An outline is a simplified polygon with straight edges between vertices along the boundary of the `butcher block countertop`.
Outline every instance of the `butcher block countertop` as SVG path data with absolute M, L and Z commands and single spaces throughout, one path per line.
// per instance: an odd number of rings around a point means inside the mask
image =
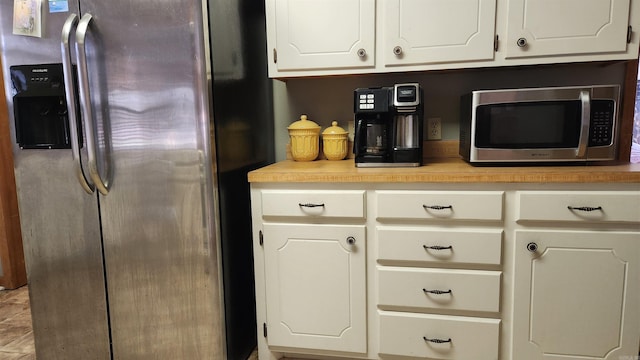
M 248 180 L 252 183 L 276 182 L 285 183 L 394 183 L 636 183 L 640 183 L 640 164 L 623 163 L 625 164 L 549 166 L 472 166 L 460 159 L 452 158 L 441 158 L 437 159 L 426 159 L 423 166 L 414 168 L 356 168 L 353 159 L 339 161 L 319 160 L 308 162 L 300 162 L 285 160 L 253 171 L 248 174 Z

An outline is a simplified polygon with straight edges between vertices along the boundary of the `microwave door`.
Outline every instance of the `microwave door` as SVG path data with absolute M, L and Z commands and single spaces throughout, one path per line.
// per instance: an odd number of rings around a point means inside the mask
M 478 161 L 565 161 L 586 159 L 589 137 L 590 105 L 589 91 L 574 92 L 571 98 L 549 100 L 537 99 L 533 101 L 521 101 L 485 104 L 477 106 L 475 113 L 475 125 L 472 130 L 473 145 L 472 156 Z

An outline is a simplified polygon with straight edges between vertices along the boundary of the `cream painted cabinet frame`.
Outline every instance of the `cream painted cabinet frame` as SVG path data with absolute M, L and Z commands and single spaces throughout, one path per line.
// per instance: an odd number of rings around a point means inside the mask
M 509 0 L 507 16 L 506 58 L 550 56 L 604 53 L 625 53 L 627 49 L 627 42 L 628 22 L 630 11 L 630 0 Z
M 343 182 L 312 183 L 302 182 L 253 182 L 251 190 L 258 346 L 260 360 L 298 359 L 339 360 L 488 359 L 492 360 L 635 359 L 640 345 L 640 194 L 637 183 L 461 183 Z

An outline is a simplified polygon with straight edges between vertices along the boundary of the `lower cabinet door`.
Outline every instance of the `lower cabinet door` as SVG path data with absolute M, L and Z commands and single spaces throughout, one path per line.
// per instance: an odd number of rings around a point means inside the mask
M 389 358 L 396 359 L 396 356 L 425 359 L 476 360 L 497 360 L 499 355 L 499 337 L 501 320 L 495 319 L 456 316 L 380 311 L 380 356 L 385 359 Z
M 576 359 L 604 359 L 608 360 L 635 359 L 638 353 L 640 332 L 640 233 L 634 232 L 556 231 L 516 231 L 513 325 L 513 359 L 524 360 Z
M 364 225 L 265 224 L 263 228 L 264 242 L 267 320 L 267 343 L 272 350 L 302 353 L 334 352 L 367 353 L 366 330 L 366 246 Z

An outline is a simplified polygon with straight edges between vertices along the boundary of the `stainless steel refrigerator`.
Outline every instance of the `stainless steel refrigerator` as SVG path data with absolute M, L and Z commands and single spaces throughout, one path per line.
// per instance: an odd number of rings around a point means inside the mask
M 211 0 L 8 0 L 0 2 L 0 50 L 8 105 L 21 221 L 37 357 L 44 360 L 131 359 L 245 359 L 256 345 L 248 183 L 246 172 L 273 161 L 270 84 L 266 74 L 263 1 Z

